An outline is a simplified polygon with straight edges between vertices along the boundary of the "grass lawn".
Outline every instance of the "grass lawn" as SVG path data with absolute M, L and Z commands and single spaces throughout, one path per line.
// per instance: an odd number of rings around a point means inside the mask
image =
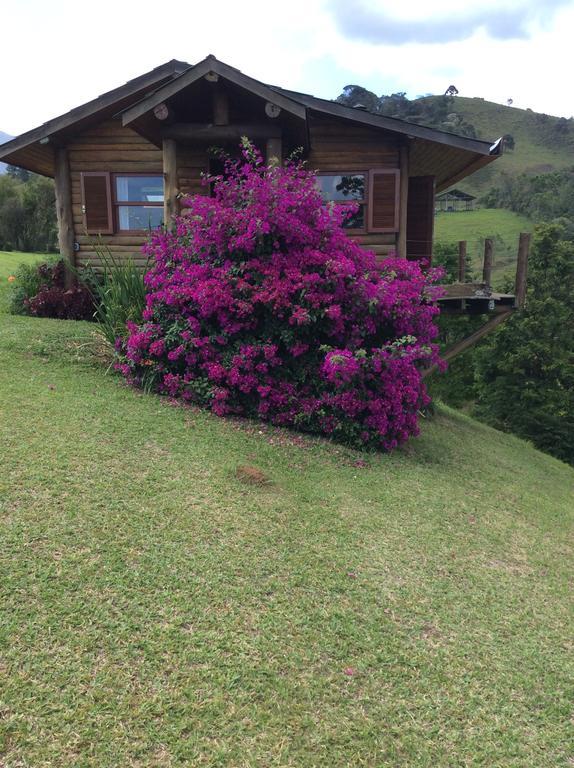
M 369 766 L 569 766 L 572 733 L 572 533 L 574 470 L 524 444 L 444 407 L 423 425 L 422 436 L 392 455 L 363 454 L 255 424 L 228 421 L 129 389 L 94 360 L 90 324 L 0 316 L 0 540 L 0 764 L 3 768 L 195 766 Z M 256 465 L 270 479 L 267 485 L 248 485 L 235 475 L 238 465 Z
M 440 212 L 435 218 L 435 241 L 449 243 L 467 240 L 467 253 L 471 258 L 472 268 L 477 277 L 481 277 L 484 254 L 484 238 L 492 238 L 494 242 L 493 280 L 496 284 L 508 277 L 514 279 L 519 238 L 520 232 L 532 232 L 534 223 L 529 219 L 506 209 L 478 209 L 474 211 L 451 213 Z
M 9 285 L 7 281 L 8 277 L 13 274 L 21 263 L 31 264 L 42 261 L 49 257 L 47 254 L 26 253 L 16 251 L 8 252 L 0 251 L 0 312 L 7 312 L 8 304 L 8 295 Z

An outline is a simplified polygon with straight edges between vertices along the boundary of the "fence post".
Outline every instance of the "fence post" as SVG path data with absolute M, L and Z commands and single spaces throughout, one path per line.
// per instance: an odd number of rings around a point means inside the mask
M 528 259 L 531 237 L 530 233 L 520 233 L 517 260 L 515 284 L 515 307 L 522 307 L 525 303 L 527 279 L 527 273 Z
M 491 279 L 493 260 L 493 242 L 491 238 L 486 238 L 485 241 L 484 255 L 483 272 L 483 284 L 484 282 L 489 288 L 491 284 Z
M 464 284 L 466 277 L 466 267 L 467 245 L 467 241 L 458 241 L 458 281 Z

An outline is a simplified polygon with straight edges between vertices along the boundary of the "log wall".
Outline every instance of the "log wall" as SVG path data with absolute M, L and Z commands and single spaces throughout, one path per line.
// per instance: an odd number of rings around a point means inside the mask
M 94 248 L 95 236 L 85 234 L 82 207 L 80 173 L 88 171 L 107 171 L 117 173 L 163 173 L 162 150 L 157 147 L 128 127 L 122 127 L 120 120 L 108 120 L 83 132 L 69 141 L 67 145 L 71 176 L 73 222 L 76 242 L 81 246 L 76 256 L 76 264 L 98 266 L 100 260 Z M 141 246 L 147 240 L 145 236 L 129 233 L 101 236 L 101 242 L 109 247 L 115 256 L 130 255 L 138 263 L 145 264 L 145 259 L 141 254 Z
M 308 158 L 308 167 L 320 172 L 339 171 L 358 171 L 379 168 L 399 169 L 400 165 L 400 141 L 391 134 L 384 135 L 379 131 L 331 117 L 311 115 L 309 122 L 310 143 L 312 148 Z M 350 234 L 361 246 L 374 251 L 379 257 L 397 249 L 397 235 L 393 233 L 374 233 L 370 234 Z

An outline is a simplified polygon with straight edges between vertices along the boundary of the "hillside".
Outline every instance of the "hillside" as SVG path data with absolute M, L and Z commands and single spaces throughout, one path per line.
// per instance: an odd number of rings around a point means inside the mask
M 451 110 L 458 115 L 467 123 L 474 125 L 479 138 L 493 140 L 508 133 L 514 137 L 516 144 L 514 150 L 506 150 L 503 156 L 486 168 L 479 171 L 456 186 L 476 196 L 485 192 L 492 186 L 496 186 L 501 173 L 541 173 L 574 167 L 574 123 L 560 118 L 490 102 L 480 98 L 469 98 L 456 96 Z M 442 97 L 425 97 L 422 101 L 437 99 Z
M 522 768 L 567 764 L 569 739 L 569 606 L 572 553 L 568 541 L 573 512 L 574 470 L 522 443 L 444 407 L 423 423 L 422 436 L 394 455 L 365 454 L 254 423 L 224 419 L 128 388 L 94 356 L 93 326 L 83 323 L 0 316 L 0 444 L 4 447 L 0 493 L 0 601 L 4 609 L 0 673 L 3 713 L 0 719 L 0 764 L 41 766 L 291 766 L 333 768 L 355 765 L 429 766 L 486 765 Z M 237 475 L 238 465 L 259 467 L 268 482 L 248 484 Z M 0 289 L 13 268 L 0 253 Z
M 440 212 L 435 216 L 435 243 L 455 243 L 464 239 L 467 243 L 467 252 L 471 260 L 474 278 L 481 279 L 484 254 L 484 238 L 491 238 L 494 242 L 493 283 L 496 288 L 503 288 L 505 278 L 514 279 L 518 243 L 520 232 L 531 232 L 534 226 L 532 221 L 509 210 L 480 208 L 474 211 L 450 213 Z

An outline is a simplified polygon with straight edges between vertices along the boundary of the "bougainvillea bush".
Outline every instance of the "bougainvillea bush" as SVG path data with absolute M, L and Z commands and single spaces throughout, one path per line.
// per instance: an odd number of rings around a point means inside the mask
M 241 161 L 226 160 L 226 174 L 213 180 L 213 196 L 192 196 L 171 231 L 156 231 L 145 249 L 155 264 L 145 277 L 148 292 L 142 325 L 130 324 L 127 340 L 118 342 L 119 370 L 134 384 L 205 406 L 220 415 L 233 414 L 260 418 L 281 425 L 331 436 L 349 443 L 391 449 L 417 432 L 417 411 L 428 402 L 420 368 L 440 361 L 435 343 L 436 273 L 423 270 L 418 263 L 391 257 L 380 263 L 347 237 L 341 223 L 354 211 L 354 206 L 326 204 L 317 189 L 314 174 L 297 161 L 282 167 L 265 167 L 256 150 L 244 141 Z

